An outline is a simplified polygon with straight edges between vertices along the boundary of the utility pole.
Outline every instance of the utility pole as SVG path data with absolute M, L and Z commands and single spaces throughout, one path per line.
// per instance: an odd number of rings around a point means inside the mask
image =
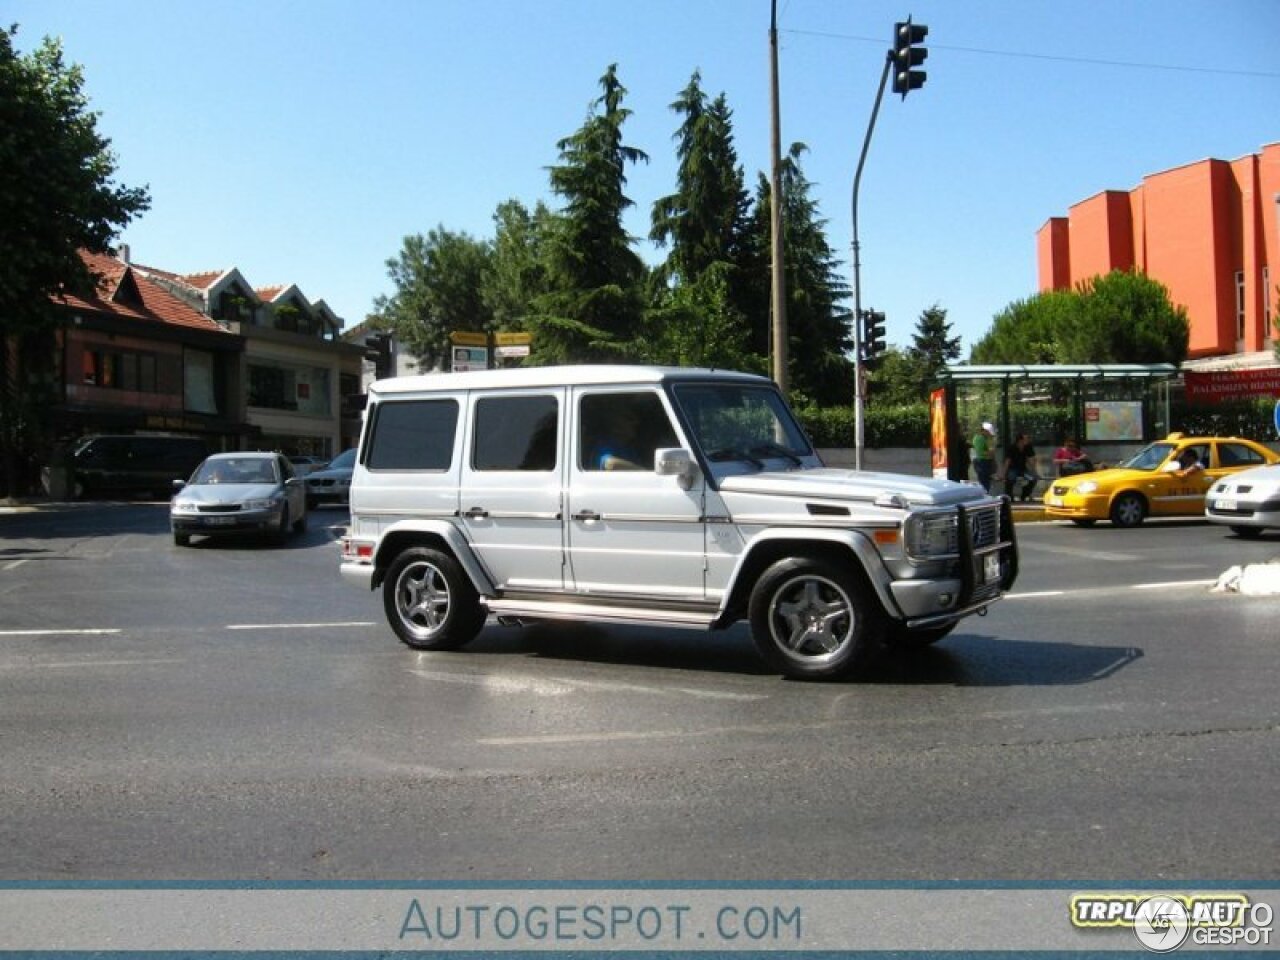
M 781 178 L 781 143 L 778 68 L 777 15 L 777 0 L 771 0 L 770 51 L 771 79 L 771 150 L 772 154 L 771 183 L 771 314 L 772 377 L 784 394 L 788 391 L 788 356 L 782 209 L 783 201 Z

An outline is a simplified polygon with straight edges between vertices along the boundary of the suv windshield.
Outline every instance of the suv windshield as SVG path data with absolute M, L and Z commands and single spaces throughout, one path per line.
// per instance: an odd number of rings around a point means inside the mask
M 798 465 L 801 457 L 811 455 L 812 448 L 777 391 L 769 387 L 746 384 L 677 384 L 674 393 L 695 441 L 710 462 L 740 460 L 760 466 L 765 458 L 787 459 Z

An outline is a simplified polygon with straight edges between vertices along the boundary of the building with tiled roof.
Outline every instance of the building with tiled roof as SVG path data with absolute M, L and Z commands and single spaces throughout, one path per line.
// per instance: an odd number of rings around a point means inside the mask
M 199 436 L 215 449 L 243 445 L 255 434 L 245 417 L 241 371 L 246 340 L 196 309 L 149 276 L 116 257 L 85 252 L 80 256 L 98 280 L 94 293 L 86 296 L 65 295 L 54 300 L 64 322 L 56 332 L 54 377 L 59 389 L 49 414 L 52 436 L 67 439 L 90 433 L 175 433 Z
M 360 425 L 358 416 L 343 416 L 354 407 L 345 398 L 360 393 L 363 350 L 339 337 L 343 321 L 322 300 L 310 301 L 295 283 L 255 288 L 237 267 L 184 274 L 150 266 L 135 265 L 135 269 L 155 281 L 209 320 L 245 338 L 243 381 L 246 417 L 258 432 L 258 445 L 288 453 L 330 457 L 356 443 Z

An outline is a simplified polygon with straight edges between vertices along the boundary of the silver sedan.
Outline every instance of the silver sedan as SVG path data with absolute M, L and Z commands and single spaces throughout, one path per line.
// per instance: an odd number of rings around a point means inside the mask
M 1258 536 L 1267 528 L 1280 529 L 1280 463 L 1246 470 L 1223 477 L 1206 494 L 1205 517 L 1212 522 L 1227 526 L 1239 536 L 1250 538 Z
M 279 454 L 266 452 L 215 453 L 204 461 L 186 482 L 177 482 L 170 508 L 171 526 L 175 545 L 187 546 L 192 535 L 215 536 L 237 533 L 265 533 L 278 543 L 283 543 L 290 532 L 302 532 L 306 529 L 307 515 L 306 490 L 287 458 Z

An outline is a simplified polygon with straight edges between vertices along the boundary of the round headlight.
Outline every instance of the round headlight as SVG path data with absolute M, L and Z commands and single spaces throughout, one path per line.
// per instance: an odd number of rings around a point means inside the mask
M 1075 492 L 1082 494 L 1088 494 L 1094 492 L 1098 489 L 1098 484 L 1094 481 L 1088 480 L 1080 483 L 1074 488 Z

